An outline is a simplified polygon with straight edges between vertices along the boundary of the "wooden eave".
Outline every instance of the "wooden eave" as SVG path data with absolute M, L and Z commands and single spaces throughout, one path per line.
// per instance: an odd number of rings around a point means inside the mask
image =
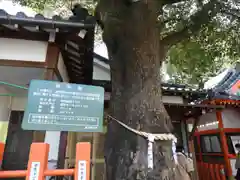
M 167 96 L 179 96 L 183 97 L 184 100 L 189 103 L 196 100 L 208 97 L 208 91 L 207 91 L 200 89 L 194 89 L 188 88 L 183 85 L 171 84 L 166 83 L 162 83 L 162 95 Z M 93 85 L 105 87 L 104 88 L 106 92 L 111 92 L 111 81 L 101 80 L 93 80 Z
M 240 105 L 240 100 L 223 99 L 222 99 L 214 99 L 210 100 L 205 100 L 202 102 L 203 104 L 218 105 L 223 105 L 227 107 L 238 107 L 239 109 Z
M 95 21 L 93 17 L 89 15 L 85 20 L 77 21 L 75 19 L 83 19 L 78 17 L 72 16 L 68 19 L 63 19 L 59 16 L 55 16 L 50 19 L 46 18 L 42 15 L 38 14 L 34 17 L 27 17 L 24 13 L 20 12 L 16 14 L 16 16 L 9 15 L 6 11 L 0 9 L 0 38 L 8 38 L 28 40 L 44 41 L 46 42 L 53 43 L 58 47 L 63 57 L 63 60 L 67 70 L 69 76 L 70 82 L 74 83 L 78 83 L 91 84 L 92 80 L 93 68 L 93 56 L 94 34 Z M 46 66 L 46 62 L 34 62 L 34 59 L 32 62 L 18 61 L 4 60 L 0 60 L 1 65 L 12 66 L 26 67 L 30 67 L 49 68 Z M 78 35 L 81 30 L 87 31 L 86 32 L 85 36 L 82 38 Z M 53 32 L 55 35 L 55 42 L 50 42 L 50 37 Z

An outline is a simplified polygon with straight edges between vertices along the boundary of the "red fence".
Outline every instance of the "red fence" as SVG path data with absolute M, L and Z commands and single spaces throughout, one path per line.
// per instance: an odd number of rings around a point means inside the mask
M 83 180 L 89 180 L 90 176 L 90 160 L 91 148 L 90 143 L 78 143 L 76 146 L 76 157 L 75 168 L 73 169 L 64 169 L 48 170 L 48 161 L 49 145 L 45 143 L 33 143 L 31 146 L 29 157 L 28 166 L 27 170 L 5 171 L 0 171 L 0 178 L 15 178 L 26 177 L 26 180 L 45 180 L 45 176 L 74 176 L 74 179 Z M 0 148 L 0 152 L 1 154 L 1 150 Z M 2 157 L 1 155 L 0 158 Z
M 199 180 L 226 180 L 225 174 L 224 171 L 224 166 L 219 164 L 212 164 L 200 162 L 200 163 L 197 164 L 198 168 Z
M 3 156 L 5 144 L 0 142 L 0 168 L 2 163 L 3 157 Z

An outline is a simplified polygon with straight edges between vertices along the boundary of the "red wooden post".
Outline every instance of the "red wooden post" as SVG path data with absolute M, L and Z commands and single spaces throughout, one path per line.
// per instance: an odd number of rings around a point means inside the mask
M 216 180 L 221 180 L 220 172 L 220 168 L 219 164 L 215 164 L 215 170 Z
M 45 180 L 44 173 L 47 169 L 48 162 L 49 144 L 43 143 L 33 143 L 31 146 L 29 157 L 28 165 L 27 174 L 26 180 Z
M 228 157 L 229 153 L 226 136 L 225 137 L 223 122 L 222 116 L 222 112 L 221 111 L 217 111 L 216 114 L 218 122 L 219 122 L 220 136 L 222 146 L 222 150 L 224 155 L 224 159 L 226 167 L 226 172 L 228 177 L 231 178 L 232 176 L 232 170 L 230 162 Z
M 199 162 L 199 170 L 200 180 L 203 180 L 204 169 L 203 162 Z
M 3 159 L 4 150 L 5 146 L 5 144 L 0 142 L 0 167 L 1 167 Z
M 209 173 L 208 163 L 204 163 L 205 174 L 205 178 L 206 180 L 210 180 Z
M 201 147 L 200 135 L 198 133 L 196 136 L 197 140 L 198 148 L 197 146 L 199 153 L 199 161 L 203 162 L 203 158 L 202 154 Z
M 74 179 L 77 180 L 90 180 L 90 167 L 91 149 L 91 144 L 86 142 L 82 143 L 78 143 L 76 147 L 76 161 L 75 168 Z
M 214 168 L 213 166 L 215 165 L 211 164 L 209 165 L 210 175 L 210 179 L 213 179 L 211 180 L 216 179 L 215 177 Z
M 200 162 L 197 162 L 197 168 L 198 174 L 197 172 L 199 179 L 200 180 L 201 180 L 201 175 L 200 166 Z

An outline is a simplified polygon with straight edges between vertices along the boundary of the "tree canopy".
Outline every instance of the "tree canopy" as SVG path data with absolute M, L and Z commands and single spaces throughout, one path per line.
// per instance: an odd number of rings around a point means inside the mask
M 239 58 L 239 48 L 237 48 L 240 40 L 239 37 L 239 25 L 240 13 L 239 15 L 240 3 L 236 0 L 210 0 L 206 1 L 196 0 L 183 1 L 177 0 L 159 0 L 159 12 L 158 25 L 161 32 L 159 36 L 159 40 L 170 48 L 167 54 L 167 63 L 168 61 L 167 71 L 170 76 L 170 81 L 177 83 L 185 83 L 197 85 L 202 83 L 211 76 L 216 75 L 217 71 L 224 66 L 236 62 Z M 68 13 L 74 3 L 80 3 L 92 12 L 96 6 L 97 2 L 90 0 L 81 1 L 65 0 L 56 1 L 50 0 L 14 0 L 22 5 L 28 6 L 38 11 L 42 11 L 48 8 L 56 9 L 60 14 L 64 14 Z
M 168 63 L 168 73 L 171 77 L 170 76 L 170 81 L 176 83 L 186 83 L 196 85 L 202 85 L 208 78 L 216 75 L 221 68 L 228 66 L 235 63 L 239 60 L 239 55 L 240 55 L 238 46 L 239 42 L 239 30 L 238 26 L 232 26 L 228 24 L 230 26 L 225 26 L 220 25 L 215 22 L 215 23 L 208 24 L 208 26 L 203 27 L 200 32 L 186 40 L 179 43 L 175 45 L 169 50 L 167 59 Z

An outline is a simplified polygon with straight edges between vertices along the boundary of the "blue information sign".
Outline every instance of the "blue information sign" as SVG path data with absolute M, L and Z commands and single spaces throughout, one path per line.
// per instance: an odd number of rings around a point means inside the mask
M 96 86 L 83 85 L 79 84 L 75 84 L 63 83 L 54 81 L 36 80 L 32 80 L 29 87 L 28 96 L 28 100 L 24 115 L 22 124 L 22 128 L 26 130 L 63 131 L 86 132 L 102 132 L 103 128 L 104 95 L 104 88 Z

